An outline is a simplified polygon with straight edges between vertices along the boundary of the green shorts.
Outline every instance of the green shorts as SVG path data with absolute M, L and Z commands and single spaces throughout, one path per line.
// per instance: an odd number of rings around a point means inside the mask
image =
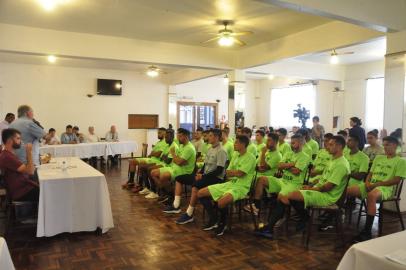
M 393 190 L 394 186 L 381 186 L 374 188 L 381 192 L 381 199 L 384 200 L 391 198 L 393 195 Z M 364 199 L 367 197 L 368 193 L 366 188 L 365 183 L 361 183 L 364 185 L 359 185 L 360 195 L 361 193 L 361 198 Z
M 176 176 L 175 177 L 174 170 L 172 167 L 168 166 L 167 167 L 163 167 L 159 168 L 160 175 L 162 175 L 164 173 L 169 173 L 171 176 L 171 181 L 174 181 Z
M 359 186 L 361 189 L 361 186 L 365 185 L 365 182 L 363 180 L 359 180 L 352 178 L 350 178 L 348 185 L 348 187 L 357 186 Z
M 268 183 L 267 192 L 270 193 L 279 193 L 286 196 L 287 195 L 291 192 L 299 190 L 302 186 L 295 183 L 289 183 L 288 181 L 278 178 L 271 176 L 267 178 L 268 179 Z
M 232 181 L 231 181 L 224 183 L 220 184 L 216 184 L 208 186 L 208 189 L 214 201 L 217 201 L 227 193 L 232 195 L 234 201 L 240 200 L 246 197 L 249 191 L 250 187 L 251 186 L 242 185 Z
M 336 199 L 332 197 L 327 193 L 325 192 L 321 192 L 313 190 L 300 190 L 301 193 L 304 199 L 305 208 L 313 206 L 324 207 L 334 204 L 336 201 Z
M 135 161 L 136 159 L 139 163 L 152 164 L 159 164 L 157 163 L 162 162 L 158 159 L 154 158 L 135 158 Z

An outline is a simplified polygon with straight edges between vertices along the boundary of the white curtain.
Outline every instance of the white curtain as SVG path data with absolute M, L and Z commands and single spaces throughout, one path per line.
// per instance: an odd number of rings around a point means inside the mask
M 384 105 L 384 78 L 374 78 L 367 80 L 366 95 L 366 99 L 365 126 L 366 130 L 370 130 L 375 129 L 381 130 L 383 127 Z
M 315 107 L 316 95 L 315 86 L 311 84 L 304 84 L 300 85 L 281 88 L 277 88 L 271 89 L 271 100 L 270 119 L 271 125 L 275 128 L 284 127 L 289 129 L 293 126 L 300 126 L 298 119 L 293 117 L 293 111 L 298 108 L 297 105 L 300 104 L 308 110 L 310 110 L 310 119 L 306 122 L 308 127 L 312 126 L 311 120 L 315 113 Z

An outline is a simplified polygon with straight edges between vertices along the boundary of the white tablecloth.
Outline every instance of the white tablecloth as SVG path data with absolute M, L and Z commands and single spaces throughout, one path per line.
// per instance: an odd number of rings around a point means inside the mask
M 3 270 L 13 270 L 15 269 L 11 258 L 9 252 L 6 242 L 4 238 L 0 237 L 0 269 Z
M 37 237 L 48 236 L 52 236 L 64 232 L 95 231 L 99 226 L 103 233 L 114 227 L 108 188 L 104 175 L 78 158 L 73 157 L 71 158 L 52 158 L 51 163 L 41 165 L 38 172 L 40 187 L 40 193 L 38 214 Z M 61 168 L 62 161 L 66 161 L 68 167 L 65 172 Z
M 345 254 L 336 270 L 374 270 L 395 270 L 406 269 L 406 267 L 385 258 L 385 255 L 401 249 L 406 249 L 406 230 L 401 232 L 392 234 L 353 245 Z
M 109 142 L 87 143 L 73 144 L 51 145 L 47 145 L 40 147 L 40 154 L 42 155 L 48 153 L 53 157 L 75 157 L 84 158 L 97 157 L 101 156 L 106 157 L 109 155 L 122 154 L 127 154 L 135 152 L 138 150 L 138 146 L 136 142 L 132 141 L 122 141 L 118 142 Z

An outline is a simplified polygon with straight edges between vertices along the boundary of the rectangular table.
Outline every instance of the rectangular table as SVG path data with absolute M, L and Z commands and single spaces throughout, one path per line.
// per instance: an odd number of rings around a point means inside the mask
M 406 249 L 406 230 L 401 232 L 392 234 L 356 244 L 348 249 L 337 268 L 337 270 L 387 270 L 405 270 L 406 266 L 393 262 L 385 258 L 385 255 L 401 249 Z
M 0 237 L 0 269 L 3 270 L 13 270 L 15 269 L 9 252 L 6 242 L 4 238 Z
M 37 237 L 48 236 L 53 236 L 60 233 L 67 232 L 93 231 L 100 227 L 103 233 L 114 227 L 108 188 L 104 175 L 80 159 L 75 157 L 70 158 L 53 158 L 49 164 L 44 164 L 39 167 L 38 173 L 40 188 L 40 195 L 38 209 Z M 65 161 L 68 167 L 65 171 L 62 168 L 62 161 Z
M 106 158 L 109 155 L 124 154 L 128 154 L 138 151 L 138 144 L 134 141 L 121 141 L 119 142 L 106 142 L 88 143 L 72 144 L 50 145 L 40 146 L 40 153 L 41 155 L 49 153 L 53 157 L 74 157 L 85 158 L 98 157 L 102 156 Z

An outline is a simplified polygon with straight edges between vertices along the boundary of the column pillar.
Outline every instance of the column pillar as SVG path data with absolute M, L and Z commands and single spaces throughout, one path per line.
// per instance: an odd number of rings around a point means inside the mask
M 245 70 L 234 70 L 228 73 L 229 80 L 228 91 L 228 124 L 230 128 L 230 134 L 232 137 L 235 133 L 236 125 L 236 112 L 238 111 L 244 114 L 245 110 Z

